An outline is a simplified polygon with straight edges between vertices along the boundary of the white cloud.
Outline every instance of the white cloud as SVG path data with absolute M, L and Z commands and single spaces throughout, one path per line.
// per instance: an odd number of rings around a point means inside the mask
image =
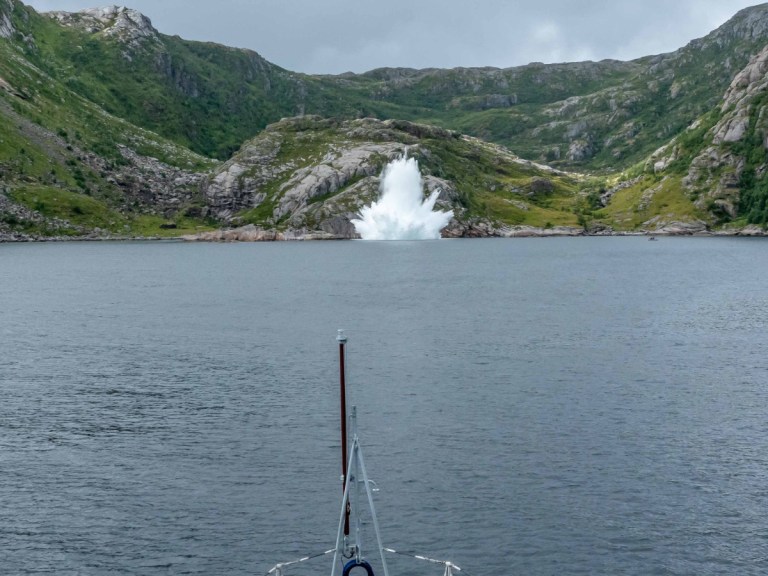
M 550 22 L 545 22 L 534 27 L 530 35 L 532 40 L 537 43 L 550 45 L 552 44 L 561 42 L 561 29 L 556 23 L 549 21 Z

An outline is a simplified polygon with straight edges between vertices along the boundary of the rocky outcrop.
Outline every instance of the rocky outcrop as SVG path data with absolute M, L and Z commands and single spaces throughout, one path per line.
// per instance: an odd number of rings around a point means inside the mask
M 352 237 L 356 235 L 350 222 L 363 206 L 374 200 L 378 191 L 382 169 L 388 162 L 401 155 L 410 147 L 410 155 L 429 154 L 429 150 L 419 145 L 420 138 L 455 139 L 459 135 L 441 128 L 394 120 L 383 121 L 364 119 L 340 123 L 316 117 L 301 117 L 283 120 L 249 142 L 231 159 L 214 172 L 203 185 L 204 194 L 213 216 L 227 222 L 234 222 L 238 211 L 258 209 L 267 223 L 274 225 L 280 223 L 294 229 L 311 228 L 325 231 L 335 236 Z M 456 202 L 457 194 L 451 182 L 425 174 L 425 186 L 428 192 L 441 189 L 438 206 L 450 206 Z M 297 147 L 306 149 L 305 153 L 296 152 Z
M 744 166 L 744 159 L 727 149 L 717 146 L 708 146 L 698 155 L 692 161 L 687 174 L 683 180 L 683 185 L 693 193 L 699 195 L 695 205 L 700 208 L 706 208 L 714 204 L 732 217 L 736 217 L 739 197 L 739 179 Z
M 8 39 L 12 38 L 16 31 L 11 18 L 11 14 L 13 10 L 13 0 L 0 0 L 0 38 L 4 38 Z
M 155 158 L 141 155 L 131 148 L 120 145 L 119 150 L 126 162 L 116 170 L 108 180 L 121 188 L 126 198 L 126 202 L 138 202 L 147 212 L 171 217 L 188 204 L 200 199 L 200 187 L 206 175 L 169 165 Z M 94 166 L 103 169 L 103 160 L 92 155 L 87 155 Z
M 678 221 L 665 221 L 660 216 L 643 224 L 643 229 L 646 231 L 655 235 L 678 236 L 703 235 L 708 234 L 709 228 L 705 222 L 699 221 L 682 222 Z
M 204 186 L 204 193 L 213 215 L 228 222 L 241 210 L 257 208 L 268 203 L 271 207 L 268 216 L 273 223 L 288 219 L 290 225 L 301 227 L 307 219 L 319 225 L 327 218 L 319 213 L 323 199 L 329 200 L 343 189 L 356 184 L 358 193 L 361 188 L 377 188 L 378 182 L 369 180 L 377 177 L 385 163 L 403 153 L 404 147 L 400 142 L 361 142 L 357 139 L 368 136 L 372 139 L 381 138 L 381 133 L 365 132 L 363 122 L 349 123 L 346 133 L 355 139 L 318 149 L 319 156 L 290 155 L 285 148 L 294 144 L 285 141 L 285 135 L 276 129 L 270 130 L 245 145 L 240 152 L 208 178 Z M 292 135 L 300 139 L 314 139 L 314 133 Z M 385 123 L 377 123 L 374 128 L 386 128 Z M 354 204 L 349 211 L 353 213 L 360 207 Z M 284 126 L 299 120 L 284 120 Z M 327 214 L 329 218 L 337 214 Z M 331 228 L 337 225 L 327 224 Z
M 238 228 L 206 232 L 194 235 L 183 236 L 182 239 L 186 241 L 221 242 L 260 242 L 283 241 L 328 240 L 345 239 L 345 236 L 339 236 L 323 231 L 311 231 L 304 229 L 299 230 L 289 229 L 285 231 L 279 231 L 272 229 L 265 229 L 251 225 L 247 225 Z
M 388 162 L 403 153 L 403 146 L 398 143 L 368 143 L 346 147 L 337 147 L 322 158 L 322 162 L 298 169 L 289 180 L 280 187 L 280 199 L 274 211 L 274 217 L 279 220 L 290 214 L 294 220 L 317 198 L 334 194 L 353 181 L 376 176 L 380 173 L 383 166 L 382 160 Z
M 56 20 L 65 26 L 75 27 L 92 34 L 100 34 L 108 38 L 113 38 L 133 48 L 141 46 L 144 41 L 149 40 L 159 42 L 158 34 L 152 25 L 150 19 L 136 10 L 120 6 L 110 6 L 112 7 L 86 9 L 75 13 L 56 11 L 45 13 L 50 17 Z
M 765 73 L 768 73 L 768 46 L 754 56 L 748 65 L 740 72 L 735 77 L 725 94 L 721 108 L 725 112 L 732 106 L 736 106 L 745 99 L 753 97 L 758 93 L 765 90 L 768 80 Z
M 737 74 L 725 95 L 721 108 L 724 115 L 713 130 L 713 141 L 714 145 L 737 142 L 743 139 L 748 133 L 751 117 L 753 113 L 752 103 L 756 96 L 764 94 L 768 88 L 768 45 L 752 59 L 746 68 Z M 760 114 L 760 120 L 758 128 L 762 134 L 764 146 L 768 148 L 768 121 Z
M 583 227 L 556 226 L 543 228 L 530 226 L 510 226 L 484 219 L 471 219 L 463 222 L 453 219 L 441 234 L 443 238 L 471 238 L 494 237 L 501 238 L 534 237 L 581 236 L 587 234 Z
M 734 231 L 734 235 L 740 236 L 751 237 L 763 237 L 768 236 L 768 231 L 761 226 L 753 225 L 749 225 L 745 227 Z
M 760 136 L 763 148 L 768 149 L 768 119 L 765 107 L 754 109 L 759 98 L 768 91 L 768 46 L 754 56 L 748 65 L 735 76 L 724 97 L 721 107 L 722 117 L 711 130 L 711 145 L 707 146 L 692 161 L 687 175 L 684 180 L 684 184 L 699 195 L 696 203 L 699 208 L 713 208 L 732 217 L 737 216 L 739 199 L 739 181 L 746 162 L 745 158 L 737 154 L 729 144 L 740 142 L 748 138 L 750 129 Z M 755 125 L 750 128 L 753 118 L 757 118 Z
M 586 160 L 594 155 L 594 150 L 591 144 L 585 140 L 580 139 L 571 142 L 566 156 L 568 160 L 575 162 Z

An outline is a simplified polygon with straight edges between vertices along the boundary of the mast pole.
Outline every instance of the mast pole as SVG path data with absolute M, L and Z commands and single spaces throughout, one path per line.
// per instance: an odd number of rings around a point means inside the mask
M 344 491 L 348 472 L 347 451 L 347 441 L 348 437 L 347 432 L 346 393 L 345 370 L 345 348 L 347 339 L 342 330 L 338 330 L 338 334 L 336 339 L 339 344 L 339 365 L 340 387 L 341 425 L 342 474 L 342 489 Z M 347 501 L 345 516 L 344 527 L 344 535 L 349 536 L 350 505 Z

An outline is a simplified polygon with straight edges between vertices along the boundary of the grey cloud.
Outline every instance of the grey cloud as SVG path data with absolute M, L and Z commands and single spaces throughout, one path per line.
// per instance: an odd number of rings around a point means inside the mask
M 674 50 L 712 30 L 743 8 L 755 3 L 748 0 L 613 0 L 521 0 L 513 1 L 495 0 L 455 1 L 447 0 L 390 0 L 384 4 L 367 0 L 224 0 L 209 2 L 188 0 L 126 0 L 129 6 L 147 14 L 161 32 L 255 50 L 274 63 L 290 70 L 313 73 L 361 72 L 383 66 L 423 68 L 428 67 L 486 66 L 507 67 L 537 61 L 549 62 L 612 58 L 624 60 Z M 75 10 L 92 7 L 80 1 L 31 0 L 30 4 L 39 10 Z

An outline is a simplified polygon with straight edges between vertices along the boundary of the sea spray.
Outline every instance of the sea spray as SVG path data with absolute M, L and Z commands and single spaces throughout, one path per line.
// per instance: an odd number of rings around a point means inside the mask
M 453 212 L 433 211 L 441 190 L 435 190 L 425 200 L 423 196 L 423 183 L 416 159 L 404 156 L 392 161 L 385 167 L 380 188 L 380 199 L 360 211 L 361 218 L 352 220 L 356 230 L 364 240 L 399 240 L 440 239 L 440 230 L 447 225 L 453 216 Z

